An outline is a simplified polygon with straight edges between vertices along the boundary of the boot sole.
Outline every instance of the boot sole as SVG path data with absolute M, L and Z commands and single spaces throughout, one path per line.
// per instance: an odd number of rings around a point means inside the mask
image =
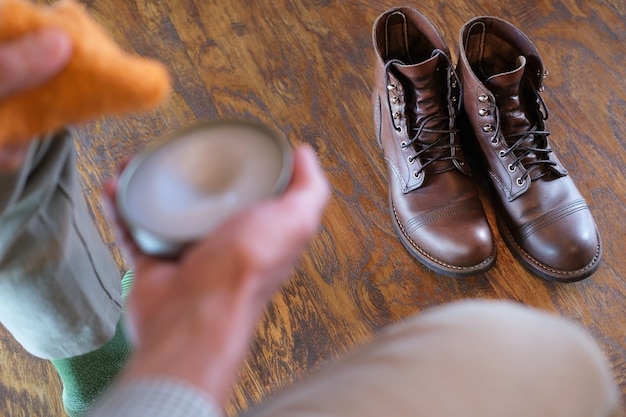
M 411 255 L 422 264 L 431 270 L 439 274 L 455 278 L 465 278 L 481 274 L 491 269 L 495 262 L 496 257 L 495 244 L 489 257 L 477 265 L 467 267 L 451 265 L 434 257 L 417 245 L 404 231 L 404 229 L 395 215 L 395 209 L 390 197 L 389 202 L 390 211 L 392 215 L 392 222 L 397 235 L 400 241 Z

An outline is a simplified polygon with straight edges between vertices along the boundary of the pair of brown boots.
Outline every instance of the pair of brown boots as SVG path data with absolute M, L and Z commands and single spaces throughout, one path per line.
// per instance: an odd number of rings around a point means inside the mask
M 402 7 L 390 9 L 377 18 L 373 28 L 373 41 L 377 56 L 372 101 L 377 139 L 383 150 L 389 177 L 389 202 L 392 219 L 400 239 L 411 254 L 428 267 L 439 273 L 459 277 L 484 273 L 494 264 L 496 257 L 494 239 L 464 154 L 473 155 L 479 169 L 490 184 L 500 234 L 515 257 L 527 268 L 545 279 L 562 282 L 578 281 L 593 274 L 599 265 L 602 252 L 599 234 L 587 204 L 551 147 L 546 122 L 548 112 L 540 94 L 545 73 L 542 61 L 535 46 L 521 31 L 506 21 L 493 17 L 478 17 L 466 23 L 460 31 L 458 64 L 455 69 L 441 34 L 425 16 L 414 9 Z

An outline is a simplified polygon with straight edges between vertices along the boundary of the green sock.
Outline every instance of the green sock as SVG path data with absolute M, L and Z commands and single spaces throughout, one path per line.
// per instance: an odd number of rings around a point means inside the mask
M 89 410 L 96 399 L 115 379 L 124 366 L 131 352 L 131 346 L 125 335 L 121 317 L 116 326 L 116 333 L 112 339 L 96 350 L 79 356 L 51 361 L 57 371 L 63 384 L 63 403 L 67 414 L 71 417 L 81 417 Z M 125 302 L 132 286 L 134 275 L 132 270 L 126 273 L 122 279 L 122 298 Z

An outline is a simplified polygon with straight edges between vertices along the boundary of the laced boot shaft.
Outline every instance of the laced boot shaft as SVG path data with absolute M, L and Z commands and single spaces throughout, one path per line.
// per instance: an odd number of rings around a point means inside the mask
M 389 60 L 386 65 L 387 83 L 389 104 L 394 111 L 392 120 L 395 129 L 399 132 L 406 128 L 407 140 L 401 146 L 414 151 L 414 155 L 408 157 L 410 164 L 419 159 L 420 170 L 413 175 L 421 175 L 422 171 L 435 174 L 461 168 L 465 166 L 458 140 L 459 131 L 456 127 L 456 117 L 459 111 L 460 84 L 448 58 L 442 50 L 432 50 L 432 56 L 422 63 L 405 62 L 395 59 Z
M 565 282 L 576 281 L 589 276 L 598 268 L 601 255 L 601 246 L 596 226 L 586 203 L 558 158 L 550 143 L 550 133 L 547 127 L 548 110 L 541 96 L 545 74 L 544 65 L 534 44 L 518 29 L 501 19 L 490 17 L 478 17 L 466 23 L 461 30 L 458 71 L 463 87 L 464 108 L 473 132 L 472 150 L 480 156 L 482 169 L 490 180 L 498 207 L 498 225 L 505 241 L 515 256 L 530 270 L 547 279 Z
M 531 82 L 525 73 L 526 65 L 526 60 L 522 55 L 515 60 L 516 68 L 510 71 L 495 74 L 488 77 L 485 82 L 485 86 L 494 94 L 496 107 L 500 110 L 495 114 L 502 116 L 496 120 L 495 132 L 500 130 L 508 148 L 505 156 L 511 155 L 516 156 L 509 169 L 513 171 L 519 168 L 527 173 L 520 181 L 535 180 L 547 174 L 563 175 L 564 171 L 550 169 L 556 167 L 556 162 L 550 159 L 552 152 L 548 138 L 550 134 L 546 127 L 546 121 L 548 117 L 548 111 L 539 92 L 534 90 Z
M 372 102 L 378 140 L 384 152 L 389 178 L 390 207 L 393 221 L 401 241 L 418 260 L 436 271 L 455 276 L 472 275 L 486 270 L 492 265 L 495 255 L 490 231 L 463 155 L 457 123 L 457 116 L 461 108 L 461 86 L 450 60 L 448 49 L 436 28 L 421 13 L 409 8 L 393 8 L 379 16 L 373 27 L 373 41 L 377 56 Z
M 384 77 L 388 92 L 387 99 L 392 115 L 391 123 L 396 131 L 405 138 L 401 142 L 401 146 L 410 154 L 406 157 L 410 164 L 416 165 L 412 173 L 413 177 L 420 177 L 424 171 L 435 174 L 458 168 L 467 175 L 466 167 L 458 141 L 458 130 L 456 126 L 456 117 L 460 109 L 460 84 L 449 58 L 449 53 L 439 34 L 432 30 L 427 26 L 411 20 L 403 11 L 399 10 L 390 14 L 385 21 L 379 46 L 382 58 L 385 62 Z

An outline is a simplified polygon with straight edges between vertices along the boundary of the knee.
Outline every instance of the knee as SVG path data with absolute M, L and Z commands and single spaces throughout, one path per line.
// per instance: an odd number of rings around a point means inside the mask
M 606 413 L 593 415 L 607 415 L 619 406 L 619 395 L 609 363 L 599 346 L 588 333 L 572 322 L 516 303 L 491 301 L 461 301 L 427 311 L 415 319 L 421 329 L 428 328 L 434 330 L 431 334 L 438 340 L 435 344 L 440 352 L 446 352 L 451 361 L 461 364 L 465 368 L 462 373 L 469 374 L 468 384 L 473 379 L 486 390 L 506 397 L 512 392 L 520 396 L 526 396 L 564 410 L 581 404 L 581 399 L 589 410 L 605 409 Z

